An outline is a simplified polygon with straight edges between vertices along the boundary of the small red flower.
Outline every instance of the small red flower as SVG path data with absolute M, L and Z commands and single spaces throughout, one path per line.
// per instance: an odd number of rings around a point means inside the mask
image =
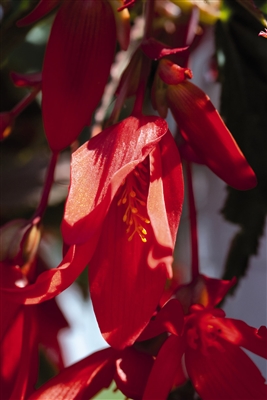
M 189 314 L 185 315 L 182 336 L 174 325 L 179 314 L 178 301 L 174 299 L 169 301 L 149 324 L 141 336 L 142 340 L 152 337 L 154 332 L 158 334 L 167 331 L 171 333 L 172 343 L 170 347 L 166 346 L 163 359 L 157 358 L 153 366 L 145 391 L 143 398 L 148 400 L 152 398 L 165 399 L 173 385 L 178 386 L 183 383 L 182 366 L 181 362 L 183 353 L 185 367 L 184 374 L 188 374 L 196 391 L 203 400 L 220 399 L 265 399 L 267 394 L 267 388 L 265 380 L 256 366 L 241 348 L 242 347 L 262 357 L 267 358 L 267 331 L 264 326 L 258 330 L 239 320 L 225 318 L 224 310 L 203 306 L 198 304 L 191 306 Z M 168 365 L 168 381 L 161 385 L 162 373 Z M 167 309 L 178 307 L 176 314 L 167 312 Z M 215 283 L 214 291 L 218 286 L 219 282 L 210 282 L 210 288 Z M 173 351 L 176 351 L 177 357 L 173 358 Z M 176 362 L 179 353 L 180 363 Z M 220 288 L 224 290 L 225 284 Z
M 60 151 L 72 143 L 78 136 L 86 125 L 90 124 L 91 117 L 100 100 L 106 85 L 114 55 L 116 40 L 116 28 L 114 14 L 108 1 L 101 0 L 57 1 L 51 1 L 41 0 L 34 11 L 21 21 L 20 25 L 30 23 L 40 18 L 61 2 L 61 5 L 53 23 L 44 58 L 42 88 L 43 93 L 42 102 L 42 108 L 45 132 L 50 146 L 53 151 Z
M 1 398 L 27 399 L 34 390 L 34 386 L 37 382 L 39 346 L 41 345 L 50 362 L 58 369 L 64 368 L 57 336 L 60 329 L 68 325 L 54 299 L 42 304 L 28 306 L 12 302 L 2 292 L 1 296 L 0 345 L 1 366 L 0 370 L 1 384 Z M 45 269 L 37 255 L 40 236 L 40 231 L 37 224 L 32 224 L 23 220 L 16 220 L 0 228 L 1 246 L 1 256 L 0 267 L 1 283 L 3 287 L 15 290 L 19 287 L 27 287 L 36 275 L 36 268 Z
M 154 106 L 161 114 L 166 113 L 167 109 L 164 103 L 166 101 L 178 125 L 179 129 L 189 148 L 188 154 L 192 154 L 193 162 L 197 159 L 206 164 L 212 171 L 229 185 L 239 190 L 245 190 L 250 189 L 256 186 L 257 182 L 256 176 L 246 160 L 233 137 L 207 95 L 200 89 L 188 80 L 192 75 L 191 71 L 187 68 L 182 68 L 175 64 L 167 60 L 161 60 L 159 66 L 158 75 L 155 81 L 153 90 Z

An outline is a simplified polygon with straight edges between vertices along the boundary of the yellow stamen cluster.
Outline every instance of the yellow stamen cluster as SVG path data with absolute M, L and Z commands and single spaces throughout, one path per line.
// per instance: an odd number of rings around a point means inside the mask
M 131 241 L 135 233 L 137 233 L 142 241 L 143 243 L 147 242 L 147 237 L 146 239 L 147 231 L 143 225 L 151 223 L 149 219 L 143 216 L 145 210 L 141 208 L 146 206 L 145 201 L 141 200 L 137 194 L 137 190 L 133 190 L 134 182 L 134 178 L 132 174 L 121 184 L 125 187 L 121 197 L 117 203 L 118 206 L 122 205 L 126 205 L 126 210 L 124 214 L 122 219 L 124 223 L 128 226 L 125 232 L 130 233 L 127 241 Z M 136 171 L 134 171 L 134 175 L 139 177 L 139 173 Z

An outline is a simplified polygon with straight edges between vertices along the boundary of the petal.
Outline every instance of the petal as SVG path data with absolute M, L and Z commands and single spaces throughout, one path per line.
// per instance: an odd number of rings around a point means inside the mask
M 100 390 L 109 386 L 113 378 L 115 367 L 115 359 L 118 354 L 115 350 L 108 348 L 97 352 L 89 356 L 67 368 L 66 368 L 55 377 L 42 386 L 31 396 L 29 400 L 42 400 L 51 400 L 66 399 L 79 400 L 91 398 L 100 391 Z
M 69 325 L 58 306 L 54 298 L 50 300 L 39 304 L 38 305 L 37 319 L 38 333 L 38 341 L 43 345 L 49 359 L 60 369 L 64 368 L 62 357 L 61 349 L 58 340 L 58 334 L 60 330 L 69 326 Z
M 50 147 L 55 151 L 61 150 L 72 143 L 78 136 L 91 117 L 102 96 L 109 74 L 114 55 L 116 40 L 116 28 L 112 10 L 108 2 L 101 0 L 81 0 L 64 2 L 55 18 L 46 50 L 43 69 L 43 100 L 42 105 L 45 130 Z
M 175 336 L 170 336 L 165 342 L 161 348 L 158 354 L 150 375 L 147 384 L 144 395 L 142 399 L 145 400 L 158 400 L 167 399 L 170 391 L 175 381 L 181 384 L 187 381 L 182 368 L 181 358 L 184 351 L 184 348 L 182 344 L 181 339 Z
M 2 398 L 18 399 L 25 400 L 32 393 L 37 380 L 38 366 L 38 349 L 36 340 L 37 336 L 36 337 L 35 308 L 22 306 L 19 313 L 13 321 L 13 325 L 11 325 L 4 338 L 1 344 L 1 392 Z M 31 368 L 31 374 L 28 373 Z
M 37 21 L 43 17 L 51 11 L 59 4 L 61 0 L 48 0 L 50 1 L 44 0 L 40 0 L 36 7 L 25 17 L 21 19 L 17 22 L 17 26 L 20 27 L 33 23 Z
M 169 60 L 168 60 L 163 59 L 159 64 L 158 73 L 160 77 L 166 84 L 171 85 L 175 85 L 179 84 L 183 82 L 188 78 L 190 79 L 194 76 L 193 75 L 192 71 L 188 68 L 183 68 L 178 65 L 173 63 Z
M 211 278 L 207 277 L 203 275 L 200 275 L 189 284 L 181 285 L 178 288 L 175 292 L 175 297 L 182 303 L 185 313 L 187 313 L 191 305 L 195 304 L 199 304 L 205 307 L 215 307 L 224 297 L 229 290 L 235 283 L 236 279 L 234 278 L 230 281 L 223 280 Z
M 205 164 L 205 161 L 201 159 L 201 156 L 195 152 L 188 142 L 185 142 L 180 145 L 179 146 L 179 151 L 182 158 L 189 162 L 191 162 L 199 164 Z
M 200 275 L 203 280 L 206 288 L 207 294 L 207 302 L 206 304 L 200 303 L 208 307 L 214 307 L 220 303 L 226 295 L 230 289 L 234 286 L 236 282 L 236 278 L 235 277 L 230 281 L 218 279 L 210 278 L 204 275 Z
M 221 332 L 220 336 L 226 340 L 236 345 L 241 346 L 258 355 L 262 357 L 267 359 L 267 334 L 266 327 L 263 327 L 259 330 L 248 325 L 244 321 L 226 318 L 222 320 L 221 328 Z
M 97 320 L 103 337 L 111 346 L 119 349 L 133 344 L 150 319 L 157 306 L 164 288 L 167 275 L 165 266 L 161 259 L 157 259 L 150 255 L 157 244 L 151 226 L 147 225 L 147 240 L 145 244 L 136 233 L 129 243 L 128 239 L 129 235 L 126 232 L 126 224 L 122 221 L 123 213 L 117 203 L 117 199 L 113 200 L 102 227 L 102 232 L 94 255 L 89 265 L 89 276 L 90 292 Z
M 40 86 L 42 82 L 42 74 L 40 73 L 23 74 L 14 72 L 11 72 L 10 75 L 12 80 L 14 84 L 15 85 L 19 87 L 30 87 L 32 88 Z
M 202 353 L 201 349 L 194 350 L 189 347 L 186 351 L 185 356 L 186 367 L 190 378 L 194 386 L 200 397 L 204 400 L 231 400 L 244 399 L 249 400 L 262 399 L 266 399 L 267 393 L 265 381 L 259 370 L 251 360 L 238 346 L 225 342 L 221 351 L 214 346 Z
M 208 97 L 202 90 L 190 82 L 185 81 L 180 84 L 168 86 L 167 93 L 167 99 L 173 115 L 181 130 L 185 132 L 190 145 L 193 149 L 205 162 L 209 168 L 229 185 L 240 190 L 245 190 L 253 188 L 257 183 L 255 175 L 239 148 L 237 144 Z
M 167 46 L 151 37 L 151 38 L 143 40 L 141 46 L 142 49 L 147 56 L 153 60 L 158 60 L 165 56 L 178 53 L 184 51 L 188 49 L 188 47 L 178 48 L 176 48 L 172 49 L 167 47 Z
M 181 161 L 177 147 L 169 130 L 166 135 L 161 140 L 159 144 L 161 165 L 161 173 L 163 188 L 164 201 L 165 209 L 162 209 L 162 214 L 166 212 L 169 227 L 172 239 L 173 245 L 175 244 L 177 232 L 181 216 L 184 197 L 184 185 Z M 156 227 L 154 223 L 154 219 L 152 216 L 152 207 L 154 207 L 153 215 L 160 215 L 159 210 L 156 213 L 156 208 L 160 206 L 158 199 L 158 204 L 154 203 L 150 197 L 152 194 L 152 188 L 155 182 L 152 182 L 150 186 L 148 201 L 149 201 L 148 208 L 149 215 L 151 218 L 151 222 L 156 232 Z M 153 165 L 154 171 L 152 175 L 152 180 L 156 178 L 156 165 L 160 165 L 159 161 Z M 158 226 L 162 229 L 161 224 Z
M 181 305 L 179 301 L 175 299 L 172 299 L 164 305 L 164 306 L 152 320 L 151 320 L 138 339 L 138 341 L 142 341 L 147 340 L 160 334 L 164 332 L 168 332 L 174 335 L 180 336 L 181 335 L 184 323 L 184 319 L 183 310 Z
M 130 21 L 130 15 L 128 10 L 124 8 L 125 9 L 121 9 L 120 6 L 122 5 L 122 0 L 109 0 L 109 3 L 112 7 L 115 19 L 116 25 L 117 38 L 122 50 L 126 51 L 129 45 L 130 39 L 130 28 L 131 30 Z M 120 8 L 119 12 L 118 8 Z
M 0 370 L 1 384 L 1 396 L 5 399 L 9 399 L 12 392 L 18 371 L 21 351 L 22 349 L 22 342 L 23 330 L 24 316 L 22 306 L 20 305 L 17 313 L 12 313 L 12 319 L 10 318 L 9 324 L 6 324 L 5 329 L 2 329 L 2 322 L 6 322 L 3 319 L 2 310 L 9 310 L 9 303 L 3 301 L 3 298 L 1 298 L 1 329 L 2 333 L 1 338 L 0 354 L 1 360 Z
M 131 347 L 124 350 L 122 354 L 121 358 L 116 361 L 116 371 L 114 379 L 118 388 L 126 397 L 136 399 L 141 399 L 146 385 L 147 380 L 151 370 L 154 363 L 154 360 L 152 356 L 148 354 L 141 352 Z
M 71 246 L 66 255 L 58 267 L 44 272 L 39 275 L 36 282 L 23 288 L 10 289 L 6 288 L 1 288 L 2 294 L 7 298 L 14 302 L 29 304 L 36 304 L 54 297 L 70 286 L 81 273 L 86 266 L 94 251 L 98 238 L 99 237 L 94 237 L 91 241 L 80 246 Z
M 140 118 L 130 117 L 121 122 L 106 129 L 79 148 L 72 156 L 71 173 L 71 183 L 67 200 L 62 228 L 63 235 L 65 242 L 69 244 L 87 241 L 100 226 L 107 212 L 109 205 L 125 177 L 134 169 L 136 165 L 143 161 L 161 139 L 167 131 L 167 125 L 165 121 L 156 117 L 144 117 Z

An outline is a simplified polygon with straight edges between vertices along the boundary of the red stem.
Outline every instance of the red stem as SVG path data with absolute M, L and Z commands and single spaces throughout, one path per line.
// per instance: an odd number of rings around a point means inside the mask
M 41 89 L 41 85 L 40 85 L 23 98 L 11 111 L 11 113 L 14 118 L 18 116 L 30 103 L 34 100 Z
M 148 0 L 145 4 L 145 26 L 144 39 L 148 39 L 151 35 L 151 33 L 153 22 L 154 12 L 155 0 Z
M 59 153 L 54 152 L 52 155 L 49 166 L 48 168 L 44 186 L 42 196 L 39 205 L 34 214 L 32 218 L 33 221 L 37 217 L 41 219 L 47 207 L 49 196 L 54 180 L 54 175 L 55 169 L 57 162 Z
M 195 202 L 194 194 L 193 190 L 192 173 L 191 164 L 187 162 L 185 163 L 188 189 L 188 198 L 189 210 L 190 224 L 191 246 L 191 250 L 192 256 L 191 260 L 192 280 L 194 280 L 199 274 L 199 268 L 198 245 L 197 222 Z
M 151 65 L 151 60 L 149 59 L 144 55 L 142 60 L 142 64 L 140 78 L 138 88 L 134 105 L 132 113 L 132 115 L 138 116 L 142 115 L 142 111 L 143 103 L 145 95 L 147 82 L 150 71 Z

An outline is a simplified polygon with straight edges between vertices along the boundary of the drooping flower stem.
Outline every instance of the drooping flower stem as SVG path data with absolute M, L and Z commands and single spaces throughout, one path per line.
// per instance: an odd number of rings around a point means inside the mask
M 46 176 L 45 182 L 41 199 L 39 205 L 34 214 L 32 218 L 33 221 L 36 217 L 42 218 L 47 206 L 50 192 L 54 181 L 54 177 L 55 169 L 58 159 L 59 152 L 53 152 L 51 158 L 48 168 Z
M 195 201 L 193 189 L 192 172 L 191 163 L 187 162 L 185 163 L 187 182 L 189 212 L 190 224 L 191 247 L 191 261 L 192 281 L 199 275 L 199 268 L 198 245 L 197 222 Z
M 141 73 L 137 92 L 133 110 L 132 115 L 137 117 L 141 115 L 142 113 L 142 109 L 146 90 L 148 77 L 150 72 L 151 65 L 151 61 L 149 58 L 145 57 L 143 59 Z
M 131 76 L 129 75 L 128 75 L 125 80 L 115 102 L 115 104 L 111 114 L 108 120 L 105 125 L 105 127 L 111 126 L 117 122 L 118 122 L 119 116 L 127 96 L 128 86 L 129 85 Z
M 144 39 L 148 39 L 151 35 L 152 26 L 153 22 L 154 12 L 155 0 L 150 0 L 145 3 L 145 26 Z
M 137 117 L 141 115 L 142 113 L 143 100 L 144 100 L 145 89 L 146 87 L 144 82 L 142 80 L 139 84 L 138 90 L 137 92 L 135 101 L 133 111 L 132 110 L 132 115 Z
M 34 100 L 41 89 L 41 85 L 37 87 L 23 98 L 11 111 L 12 117 L 14 118 L 18 116 L 30 103 Z

